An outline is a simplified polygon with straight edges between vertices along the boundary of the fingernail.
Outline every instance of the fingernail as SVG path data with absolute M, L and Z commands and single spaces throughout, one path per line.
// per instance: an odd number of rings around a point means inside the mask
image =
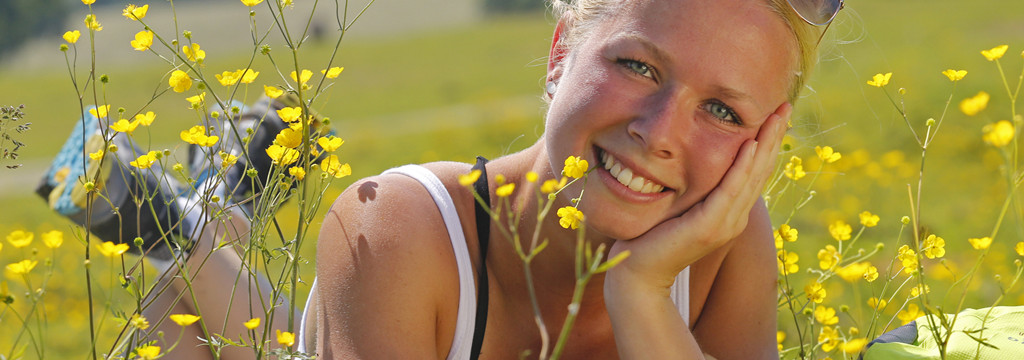
M 758 143 L 755 139 L 750 147 L 749 154 L 751 157 L 755 155 L 757 149 Z

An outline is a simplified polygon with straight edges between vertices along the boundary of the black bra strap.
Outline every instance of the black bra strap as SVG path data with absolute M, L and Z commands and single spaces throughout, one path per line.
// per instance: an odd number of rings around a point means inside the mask
M 486 258 L 489 240 L 490 216 L 487 211 L 490 206 L 490 195 L 485 164 L 489 161 L 482 156 L 478 156 L 476 165 L 472 169 L 481 171 L 481 176 L 474 185 L 474 190 L 480 195 L 485 205 L 475 201 L 475 216 L 480 255 L 479 262 L 477 297 L 477 304 L 474 331 L 470 356 L 474 360 L 479 358 L 485 331 L 488 312 L 488 279 L 486 267 Z

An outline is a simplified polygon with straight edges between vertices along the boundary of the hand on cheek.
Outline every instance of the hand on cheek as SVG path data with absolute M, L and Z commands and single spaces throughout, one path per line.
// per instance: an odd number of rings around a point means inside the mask
M 748 140 L 739 148 L 736 158 L 717 187 L 712 190 L 704 200 L 696 204 L 678 217 L 667 220 L 636 239 L 616 242 L 609 256 L 628 250 L 632 253 L 629 258 L 611 271 L 634 281 L 646 283 L 652 288 L 668 288 L 678 272 L 742 233 L 746 228 L 752 207 L 760 198 L 761 193 L 775 166 L 778 150 L 787 127 L 786 123 L 793 107 L 785 102 L 771 114 L 762 125 L 755 139 Z

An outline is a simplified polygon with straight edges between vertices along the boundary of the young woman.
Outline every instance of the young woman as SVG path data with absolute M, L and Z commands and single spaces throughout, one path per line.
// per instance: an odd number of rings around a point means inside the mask
M 483 196 L 495 200 L 496 174 L 518 185 L 510 200 L 522 217 L 521 232 L 533 231 L 538 207 L 533 190 L 546 179 L 558 178 L 565 158 L 578 155 L 593 165 L 579 209 L 584 213 L 587 241 L 609 246 L 611 256 L 627 250 L 631 256 L 604 275 L 593 279 L 579 308 L 578 319 L 563 355 L 567 358 L 701 358 L 707 355 L 725 359 L 775 358 L 775 254 L 767 211 L 759 196 L 772 169 L 791 108 L 813 64 L 821 29 L 842 6 L 841 1 L 759 0 L 578 0 L 555 4 L 558 19 L 548 63 L 546 95 L 550 102 L 543 136 L 529 148 L 482 165 L 491 191 Z M 317 280 L 305 317 L 306 348 L 325 358 L 512 358 L 526 350 L 538 354 L 541 344 L 520 262 L 509 241 L 476 211 L 472 190 L 459 184 L 458 176 L 471 172 L 471 164 L 442 162 L 394 169 L 355 183 L 336 200 L 323 225 L 318 243 Z M 550 244 L 532 263 L 539 307 L 554 340 L 567 313 L 574 284 L 575 232 L 560 228 L 557 216 L 543 219 L 542 235 Z M 567 206 L 583 184 L 578 182 L 558 196 L 555 208 Z M 541 175 L 538 182 L 526 181 L 529 172 Z

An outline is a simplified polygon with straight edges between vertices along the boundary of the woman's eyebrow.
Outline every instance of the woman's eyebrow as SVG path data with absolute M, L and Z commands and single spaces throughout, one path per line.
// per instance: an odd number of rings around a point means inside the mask
M 668 54 L 646 37 L 635 31 L 631 31 L 621 34 L 618 38 L 635 41 L 643 46 L 647 52 L 649 52 L 656 61 L 660 63 L 670 63 L 671 58 Z

